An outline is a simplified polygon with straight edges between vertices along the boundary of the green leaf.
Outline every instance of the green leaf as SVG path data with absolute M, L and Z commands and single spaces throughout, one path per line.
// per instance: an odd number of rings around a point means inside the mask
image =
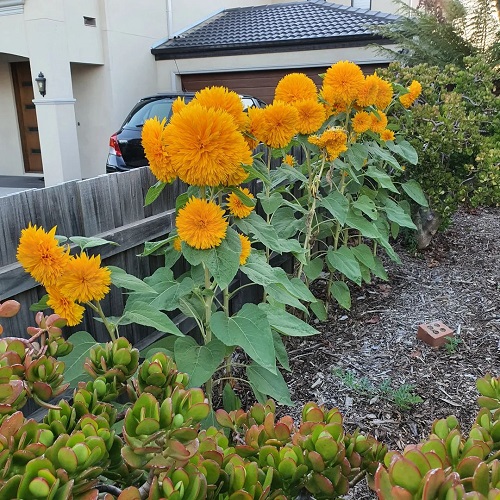
M 283 202 L 283 198 L 280 192 L 272 192 L 271 196 L 267 196 L 264 192 L 258 193 L 258 198 L 259 198 L 263 209 L 266 214 L 271 215 L 281 206 Z
M 303 221 L 295 217 L 296 210 L 295 210 L 290 207 L 279 207 L 273 215 L 272 220 L 272 225 L 278 236 L 280 238 L 286 239 L 294 236 L 303 226 Z
M 176 198 L 175 208 L 177 212 L 186 205 L 190 197 L 190 195 L 188 192 L 184 192 Z
M 239 219 L 235 221 L 235 225 L 246 235 L 252 234 L 254 238 L 276 252 L 281 253 L 281 249 L 278 236 L 273 226 L 269 224 L 267 224 L 265 220 L 254 212 L 252 212 L 249 216 L 243 219 Z
M 380 235 L 378 231 L 377 227 L 373 222 L 369 221 L 365 218 L 350 211 L 347 217 L 346 222 L 346 226 L 359 230 L 363 237 L 372 238 L 378 238 Z
M 138 278 L 125 272 L 125 271 L 118 267 L 112 266 L 107 266 L 111 273 L 111 281 L 115 286 L 138 292 L 150 293 L 154 293 L 156 294 L 155 290 L 146 283 Z
M 293 295 L 289 292 L 287 288 L 281 284 L 271 284 L 266 287 L 265 288 L 267 295 L 279 304 L 283 305 L 287 305 L 302 311 L 307 314 L 308 312 L 307 308 Z
M 147 359 L 149 357 L 154 353 L 150 352 L 154 350 L 163 351 L 168 351 L 172 354 L 168 355 L 173 359 L 174 345 L 178 337 L 172 335 L 168 335 L 154 342 L 140 351 L 140 356 Z
M 276 359 L 285 370 L 290 372 L 291 370 L 289 363 L 289 358 L 285 346 L 279 333 L 273 330 L 273 338 L 276 355 Z
M 32 304 L 29 308 L 30 311 L 34 312 L 43 311 L 49 307 L 47 303 L 49 296 L 50 295 L 46 294 L 41 297 L 41 299 L 36 303 Z
M 79 331 L 71 335 L 68 339 L 74 346 L 73 350 L 67 355 L 62 358 L 65 364 L 64 378 L 66 382 L 69 382 L 72 388 L 77 386 L 78 381 L 82 379 L 82 376 L 87 373 L 83 370 L 84 361 L 89 355 L 90 349 L 98 345 L 105 345 L 103 344 L 98 344 L 92 335 L 85 331 Z
M 417 229 L 411 218 L 397 203 L 392 200 L 388 198 L 385 203 L 383 209 L 386 213 L 389 220 L 395 222 L 401 226 L 410 228 L 411 229 Z
M 374 275 L 385 281 L 389 280 L 388 279 L 388 276 L 382 262 L 379 257 L 375 256 L 374 259 L 375 263 L 375 267 L 370 269 Z
M 308 264 L 304 266 L 304 272 L 308 279 L 312 281 L 319 277 L 323 269 L 324 263 L 322 258 L 316 258 L 311 260 Z
M 316 329 L 311 326 L 297 317 L 283 310 L 264 303 L 262 303 L 257 307 L 266 313 L 268 321 L 271 327 L 284 335 L 302 337 L 314 335 L 319 333 Z
M 419 183 L 412 179 L 400 185 L 408 196 L 421 206 L 428 207 L 428 202 L 425 196 Z
M 172 270 L 168 267 L 160 267 L 150 276 L 144 278 L 144 282 L 154 289 L 156 292 L 161 293 L 164 289 L 165 284 L 169 282 L 173 281 L 174 277 Z
M 413 165 L 416 165 L 418 162 L 418 155 L 414 147 L 406 140 L 402 140 L 396 144 L 396 143 L 387 142 L 386 144 L 389 149 L 400 156 Z
M 83 250 L 87 248 L 91 248 L 104 245 L 111 244 L 109 245 L 119 246 L 119 244 L 112 241 L 109 241 L 101 238 L 95 237 L 91 237 L 73 236 L 68 239 L 76 244 Z
M 176 340 L 174 347 L 175 361 L 179 370 L 186 373 L 190 376 L 189 387 L 199 387 L 208 380 L 209 380 L 224 358 L 225 352 L 225 345 L 215 338 L 205 345 L 200 346 L 192 337 L 186 336 Z
M 272 183 L 271 185 L 273 188 L 281 184 L 285 181 L 292 182 L 300 181 L 306 184 L 307 183 L 307 179 L 297 168 L 291 167 L 288 165 L 281 165 L 281 166 L 271 171 L 271 179 Z
M 224 387 L 223 394 L 223 408 L 228 412 L 237 410 L 241 408 L 242 404 L 240 398 L 236 394 L 229 383 L 227 382 Z
M 353 204 L 353 207 L 361 211 L 368 216 L 371 220 L 376 220 L 378 216 L 376 206 L 372 199 L 365 195 L 361 195 Z
M 179 336 L 185 336 L 177 327 L 169 317 L 150 304 L 144 302 L 136 301 L 129 307 L 128 302 L 123 315 L 120 324 L 124 324 L 135 323 L 146 326 L 149 326 L 161 332 L 168 333 Z
M 214 279 L 221 289 L 227 288 L 238 272 L 239 266 L 239 261 L 241 250 L 241 242 L 237 232 L 231 228 L 228 228 L 225 238 L 219 246 L 210 250 L 205 262 Z
M 159 196 L 167 184 L 168 183 L 166 183 L 162 181 L 158 181 L 158 182 L 149 188 L 145 198 L 145 205 L 143 206 L 147 206 L 154 202 Z
M 386 162 L 390 165 L 398 170 L 402 170 L 400 165 L 394 156 L 384 149 L 382 149 L 379 145 L 375 143 L 368 144 L 368 149 L 372 157 L 379 159 Z
M 247 377 L 252 387 L 260 393 L 262 393 L 275 399 L 279 403 L 284 405 L 293 406 L 288 388 L 288 387 L 280 372 L 272 373 L 256 363 L 253 363 L 246 368 Z
M 208 256 L 212 249 L 199 250 L 192 247 L 183 241 L 181 244 L 182 248 L 182 253 L 188 263 L 192 266 L 197 266 L 205 262 L 208 258 Z
M 145 242 L 144 245 L 144 249 L 142 253 L 139 255 L 142 257 L 148 256 L 158 251 L 165 246 L 171 242 L 174 238 L 175 237 L 170 237 L 168 238 L 163 240 L 151 242 Z
M 237 314 L 231 317 L 227 317 L 224 312 L 220 311 L 213 314 L 210 321 L 210 325 L 213 335 L 228 346 L 240 346 L 255 362 L 269 370 L 276 373 L 276 365 L 274 345 L 271 329 L 265 312 L 259 309 L 256 304 L 246 303 Z
M 353 143 L 349 148 L 346 154 L 349 161 L 354 167 L 357 170 L 361 170 L 366 162 L 368 155 L 368 150 L 365 144 L 361 143 Z
M 341 281 L 334 281 L 331 285 L 330 291 L 332 295 L 339 304 L 343 308 L 350 310 L 351 306 L 351 297 L 349 289 L 345 282 Z
M 347 216 L 349 209 L 349 202 L 345 196 L 341 193 L 337 191 L 334 191 L 320 201 L 319 205 L 325 208 L 342 226 L 345 224 Z
M 327 253 L 327 258 L 329 263 L 333 269 L 337 270 L 349 279 L 361 286 L 362 278 L 360 267 L 358 262 L 351 250 L 347 246 L 343 246 L 336 250 L 329 250 Z
M 164 283 L 164 291 L 155 298 L 151 304 L 154 307 L 159 310 L 172 311 L 178 308 L 180 303 L 180 298 L 190 294 L 194 288 L 194 282 L 190 277 L 186 277 L 181 281 L 171 281 Z
M 309 307 L 310 307 L 311 311 L 315 314 L 319 321 L 326 321 L 328 318 L 328 313 L 324 302 L 323 301 L 318 299 L 316 302 L 310 303 Z
M 371 249 L 365 244 L 361 244 L 350 248 L 357 260 L 363 264 L 370 269 L 374 269 L 376 265 L 374 257 Z
M 390 176 L 384 172 L 383 172 L 372 165 L 369 165 L 366 171 L 366 175 L 376 180 L 379 186 L 387 189 L 395 193 L 399 193 Z

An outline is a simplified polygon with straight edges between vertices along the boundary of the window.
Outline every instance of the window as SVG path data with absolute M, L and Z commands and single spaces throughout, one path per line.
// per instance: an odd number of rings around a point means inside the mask
M 367 9 L 371 9 L 371 0 L 351 0 L 351 6 L 356 8 Z

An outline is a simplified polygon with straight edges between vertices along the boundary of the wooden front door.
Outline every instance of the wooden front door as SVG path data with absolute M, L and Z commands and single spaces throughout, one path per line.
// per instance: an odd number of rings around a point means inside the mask
M 32 101 L 34 98 L 33 86 L 29 62 L 16 62 L 11 64 L 14 89 L 18 119 L 24 162 L 25 173 L 42 173 L 43 171 L 37 120 L 35 106 Z

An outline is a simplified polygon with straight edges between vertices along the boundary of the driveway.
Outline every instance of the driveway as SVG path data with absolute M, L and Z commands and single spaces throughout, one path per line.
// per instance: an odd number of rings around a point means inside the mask
M 0 175 L 0 197 L 15 193 L 26 190 L 33 189 L 43 188 L 44 184 L 43 177 L 33 176 L 10 176 Z

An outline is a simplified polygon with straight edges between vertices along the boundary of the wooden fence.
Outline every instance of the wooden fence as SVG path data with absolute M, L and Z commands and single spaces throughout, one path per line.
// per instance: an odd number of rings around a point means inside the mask
M 13 298 L 23 304 L 20 313 L 12 319 L 2 319 L 5 335 L 27 337 L 26 327 L 35 325 L 34 314 L 28 307 L 39 300 L 45 292 L 22 268 L 16 261 L 16 251 L 21 231 L 31 223 L 49 229 L 57 225 L 57 234 L 67 236 L 97 236 L 120 244 L 101 246 L 91 250 L 100 253 L 106 265 L 118 266 L 143 279 L 163 264 L 160 257 L 141 258 L 136 256 L 142 252 L 144 242 L 163 237 L 173 228 L 175 200 L 182 188 L 179 182 L 165 188 L 162 194 L 152 205 L 144 207 L 144 199 L 149 187 L 156 182 L 148 168 L 139 168 L 124 173 L 110 174 L 86 180 L 69 182 L 44 189 L 26 191 L 0 198 L 0 302 Z M 106 315 L 119 315 L 123 310 L 125 298 L 121 290 L 112 287 L 112 291 L 102 303 Z M 86 311 L 84 322 L 72 331 L 86 329 L 99 341 L 104 341 L 109 338 L 103 326 L 93 320 L 91 311 Z M 122 329 L 120 333 L 136 344 L 152 330 L 130 324 Z

